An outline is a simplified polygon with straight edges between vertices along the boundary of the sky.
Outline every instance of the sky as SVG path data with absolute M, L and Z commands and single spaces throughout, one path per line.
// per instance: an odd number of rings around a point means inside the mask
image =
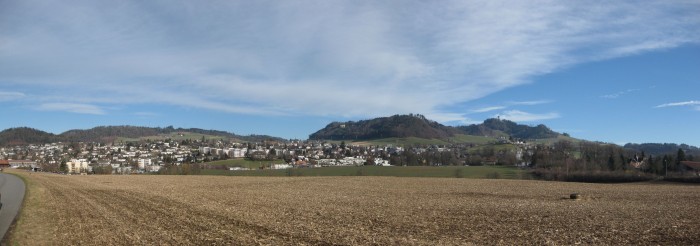
M 104 1 L 0 0 L 0 129 L 27 126 L 54 133 L 105 125 L 169 126 L 224 130 L 239 134 L 264 134 L 301 140 L 334 121 L 352 121 L 399 114 L 417 113 L 447 125 L 466 125 L 497 117 L 529 125 L 543 124 L 577 138 L 620 144 L 654 142 L 700 145 L 700 14 L 700 0 L 624 1 L 390 1 L 178 1 Z

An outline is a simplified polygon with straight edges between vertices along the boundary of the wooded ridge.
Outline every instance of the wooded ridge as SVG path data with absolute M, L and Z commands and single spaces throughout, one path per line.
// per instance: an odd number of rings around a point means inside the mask
M 284 141 L 284 139 L 265 135 L 253 135 L 243 136 L 228 132 L 215 130 L 207 130 L 196 128 L 176 128 L 169 126 L 164 128 L 158 127 L 118 126 L 99 126 L 94 128 L 85 130 L 70 130 L 57 135 L 32 128 L 24 127 L 11 128 L 0 132 L 0 145 L 42 144 L 56 142 L 100 142 L 105 143 L 113 141 L 118 138 L 140 138 L 157 136 L 162 134 L 181 133 L 190 133 L 234 139 L 238 139 L 242 141 L 255 142 L 267 140 Z
M 508 137 L 520 139 L 534 139 L 555 138 L 560 134 L 553 131 L 544 125 L 532 126 L 522 125 L 508 120 L 500 119 L 487 119 L 483 123 L 457 127 L 447 126 L 441 124 L 430 120 L 419 114 L 411 114 L 407 115 L 396 115 L 388 117 L 382 117 L 368 120 L 341 122 L 334 122 L 328 125 L 324 128 L 310 135 L 309 140 L 368 140 L 386 138 L 398 138 L 413 137 L 433 139 L 441 139 L 451 137 L 457 134 L 496 137 Z

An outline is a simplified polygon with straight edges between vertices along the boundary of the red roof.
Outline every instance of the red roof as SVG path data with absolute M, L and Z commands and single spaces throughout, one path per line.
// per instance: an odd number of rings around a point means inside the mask
M 0 165 L 9 165 L 9 161 L 7 160 L 0 160 Z
M 685 165 L 691 168 L 696 170 L 700 170 L 700 162 L 683 161 L 682 160 L 681 164 Z

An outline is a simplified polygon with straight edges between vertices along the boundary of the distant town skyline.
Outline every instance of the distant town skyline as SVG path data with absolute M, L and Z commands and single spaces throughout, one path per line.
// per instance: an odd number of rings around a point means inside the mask
M 417 113 L 447 125 L 467 125 L 498 117 L 529 125 L 543 124 L 577 138 L 614 143 L 682 143 L 700 146 L 700 40 L 700 1 L 535 2 L 509 1 L 382 2 L 370 1 L 219 2 L 193 3 L 186 1 L 149 2 L 135 1 L 77 1 L 66 4 L 59 1 L 0 1 L 0 123 L 0 129 L 25 126 L 55 133 L 104 125 L 124 125 L 216 129 L 241 134 L 262 134 L 303 140 L 332 121 L 360 120 L 397 114 Z

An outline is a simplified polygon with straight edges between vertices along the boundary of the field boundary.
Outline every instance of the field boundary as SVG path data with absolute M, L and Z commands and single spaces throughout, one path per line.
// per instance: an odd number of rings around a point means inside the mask
M 23 197 L 21 205 L 10 226 L 0 242 L 0 245 L 9 245 L 9 241 L 13 234 L 16 227 L 17 222 L 20 218 L 23 212 L 24 212 L 24 208 L 30 192 L 29 185 L 30 182 L 24 176 L 14 173 L 10 173 L 4 172 L 4 173 L 15 176 L 22 180 L 22 181 L 25 185 L 25 193 Z

